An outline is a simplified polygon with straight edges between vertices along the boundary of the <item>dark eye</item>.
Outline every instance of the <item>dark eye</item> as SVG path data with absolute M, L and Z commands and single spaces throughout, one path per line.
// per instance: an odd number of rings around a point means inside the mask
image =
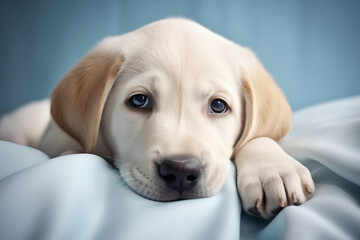
M 131 96 L 129 100 L 130 105 L 136 108 L 146 109 L 150 109 L 151 108 L 149 98 L 145 95 L 141 94 L 137 94 L 132 96 Z
M 226 113 L 228 109 L 228 107 L 227 103 L 223 100 L 219 99 L 216 99 L 212 101 L 209 107 L 210 114 L 211 113 L 219 114 L 223 113 Z

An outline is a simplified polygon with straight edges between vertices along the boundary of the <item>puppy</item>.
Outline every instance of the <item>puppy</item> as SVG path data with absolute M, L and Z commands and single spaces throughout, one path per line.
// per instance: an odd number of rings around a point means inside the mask
M 244 210 L 250 214 L 267 218 L 272 216 L 288 205 L 297 205 L 306 201 L 316 189 L 308 169 L 285 153 L 276 142 L 287 133 L 291 125 L 291 110 L 283 94 L 271 77 L 251 51 L 232 42 L 189 20 L 183 19 L 167 19 L 156 22 L 124 35 L 104 39 L 65 76 L 53 92 L 51 99 L 51 120 L 39 145 L 40 149 L 52 157 L 64 154 L 85 152 L 113 158 L 114 164 L 132 189 L 146 198 L 161 201 L 207 197 L 214 195 L 221 189 L 228 174 L 231 160 L 235 163 L 237 171 L 237 186 Z

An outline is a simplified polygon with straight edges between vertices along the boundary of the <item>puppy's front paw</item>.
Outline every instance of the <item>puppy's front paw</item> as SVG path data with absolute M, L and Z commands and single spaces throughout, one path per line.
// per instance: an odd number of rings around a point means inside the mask
M 311 176 L 309 170 L 297 161 L 285 153 L 275 142 L 263 141 L 252 142 L 252 141 L 246 145 L 236 156 L 237 178 L 237 184 L 244 210 L 248 213 L 255 216 L 260 216 L 267 218 L 275 215 L 288 205 L 300 205 L 310 198 L 315 189 L 315 187 Z

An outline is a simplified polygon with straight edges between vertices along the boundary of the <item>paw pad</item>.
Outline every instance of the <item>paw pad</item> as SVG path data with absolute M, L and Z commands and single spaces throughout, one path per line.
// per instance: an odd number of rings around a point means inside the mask
M 271 211 L 274 215 L 277 215 L 284 207 L 279 206 L 275 208 Z
M 260 217 L 261 215 L 261 214 L 258 209 L 258 208 L 254 206 L 254 207 L 248 209 L 248 212 L 252 214 L 253 216 Z

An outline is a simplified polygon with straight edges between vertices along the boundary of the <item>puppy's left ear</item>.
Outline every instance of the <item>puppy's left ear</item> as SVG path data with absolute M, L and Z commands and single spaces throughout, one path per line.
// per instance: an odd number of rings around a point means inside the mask
M 99 130 L 100 123 L 105 103 L 109 93 L 115 81 L 115 78 L 124 60 L 123 58 L 114 52 L 97 47 L 81 60 L 60 82 L 52 94 L 51 101 L 51 113 L 54 120 L 60 128 L 80 143 L 84 151 L 90 153 L 95 146 Z
M 243 93 L 243 101 L 242 105 L 243 109 L 243 116 L 242 132 L 239 140 L 234 147 L 234 152 L 236 152 L 244 145 L 251 140 L 258 137 L 268 137 L 278 141 L 287 133 L 291 126 L 291 109 L 285 97 L 280 89 L 276 84 L 269 73 L 265 69 L 254 54 L 250 50 L 240 47 L 240 54 L 242 58 L 241 69 Z

